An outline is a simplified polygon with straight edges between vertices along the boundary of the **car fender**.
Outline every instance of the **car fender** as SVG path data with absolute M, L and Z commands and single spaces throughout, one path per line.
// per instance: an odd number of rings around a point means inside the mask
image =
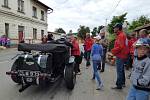
M 74 63 L 75 59 L 75 57 L 74 56 L 70 56 L 69 60 L 69 64 Z

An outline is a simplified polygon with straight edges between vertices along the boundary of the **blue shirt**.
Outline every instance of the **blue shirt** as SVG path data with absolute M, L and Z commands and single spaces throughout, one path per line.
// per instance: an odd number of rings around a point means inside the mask
M 101 59 L 103 55 L 103 49 L 102 45 L 95 43 L 92 45 L 91 56 L 92 56 L 92 60 L 101 61 Z

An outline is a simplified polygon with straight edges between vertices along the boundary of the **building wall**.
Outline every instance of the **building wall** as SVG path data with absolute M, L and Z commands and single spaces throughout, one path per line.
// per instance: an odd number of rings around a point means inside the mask
M 9 35 L 7 36 L 13 40 L 10 42 L 15 43 L 19 42 L 18 41 L 17 38 L 18 40 L 18 26 L 21 25 L 19 26 L 24 26 L 24 38 L 27 39 L 31 38 L 32 40 L 33 36 L 33 28 L 36 28 L 37 30 L 37 39 L 41 39 L 41 30 L 44 30 L 44 34 L 47 34 L 47 15 L 46 11 L 47 9 L 43 7 L 42 7 L 31 0 L 24 0 L 24 10 L 25 8 L 24 12 L 26 13 L 21 13 L 17 11 L 18 9 L 18 5 L 17 1 L 19 0 L 7 0 L 9 1 L 9 5 L 10 9 L 2 7 L 3 3 L 3 0 L 0 0 L 0 36 L 5 34 L 5 23 L 8 23 L 9 25 Z M 37 19 L 32 17 L 32 8 L 34 5 L 37 9 Z M 45 14 L 45 18 L 44 19 L 46 20 L 42 21 L 41 18 L 41 10 L 43 10 Z
M 18 2 L 17 1 L 19 0 L 7 0 L 9 1 L 8 6 L 11 8 L 9 9 L 8 9 L 4 7 L 1 6 L 5 4 L 4 3 L 3 0 L 0 0 L 0 10 L 2 10 L 6 11 L 11 12 L 18 15 L 30 18 L 34 20 L 42 22 L 47 23 L 47 9 L 34 2 L 34 0 L 24 0 L 24 14 L 19 12 L 18 11 Z M 37 19 L 32 17 L 32 8 L 33 6 L 37 8 L 37 16 L 38 18 Z M 42 20 L 41 19 L 41 10 L 44 11 L 45 15 L 44 21 Z

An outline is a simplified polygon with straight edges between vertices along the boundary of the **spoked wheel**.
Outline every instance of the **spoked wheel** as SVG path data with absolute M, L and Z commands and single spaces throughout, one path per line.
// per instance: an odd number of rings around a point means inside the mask
M 71 65 L 67 65 L 65 68 L 64 74 L 64 78 L 66 83 L 66 87 L 71 90 L 74 88 L 76 81 L 76 74 L 74 70 L 74 64 L 69 64 Z
M 11 79 L 16 83 L 19 83 L 20 85 L 21 81 L 21 77 L 20 77 L 17 75 L 11 75 Z M 11 69 L 11 71 L 17 71 L 17 59 L 12 66 Z

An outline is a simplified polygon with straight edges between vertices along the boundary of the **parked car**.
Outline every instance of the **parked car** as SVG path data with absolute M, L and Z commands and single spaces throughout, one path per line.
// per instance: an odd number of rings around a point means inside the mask
M 10 75 L 12 80 L 16 83 L 18 83 L 22 85 L 21 89 L 19 89 L 19 92 L 21 92 L 27 88 L 32 85 L 46 86 L 50 84 L 48 83 L 54 83 L 59 79 L 62 77 L 64 78 L 66 85 L 67 88 L 72 90 L 74 88 L 76 80 L 76 74 L 74 71 L 74 57 L 70 55 L 70 47 L 66 45 L 63 43 L 55 42 L 51 42 L 53 43 L 41 44 L 32 44 L 20 43 L 18 46 L 18 51 L 23 51 L 23 53 L 16 55 L 18 56 L 11 68 L 11 71 L 6 72 L 7 75 Z M 34 54 L 33 52 L 34 50 Z

